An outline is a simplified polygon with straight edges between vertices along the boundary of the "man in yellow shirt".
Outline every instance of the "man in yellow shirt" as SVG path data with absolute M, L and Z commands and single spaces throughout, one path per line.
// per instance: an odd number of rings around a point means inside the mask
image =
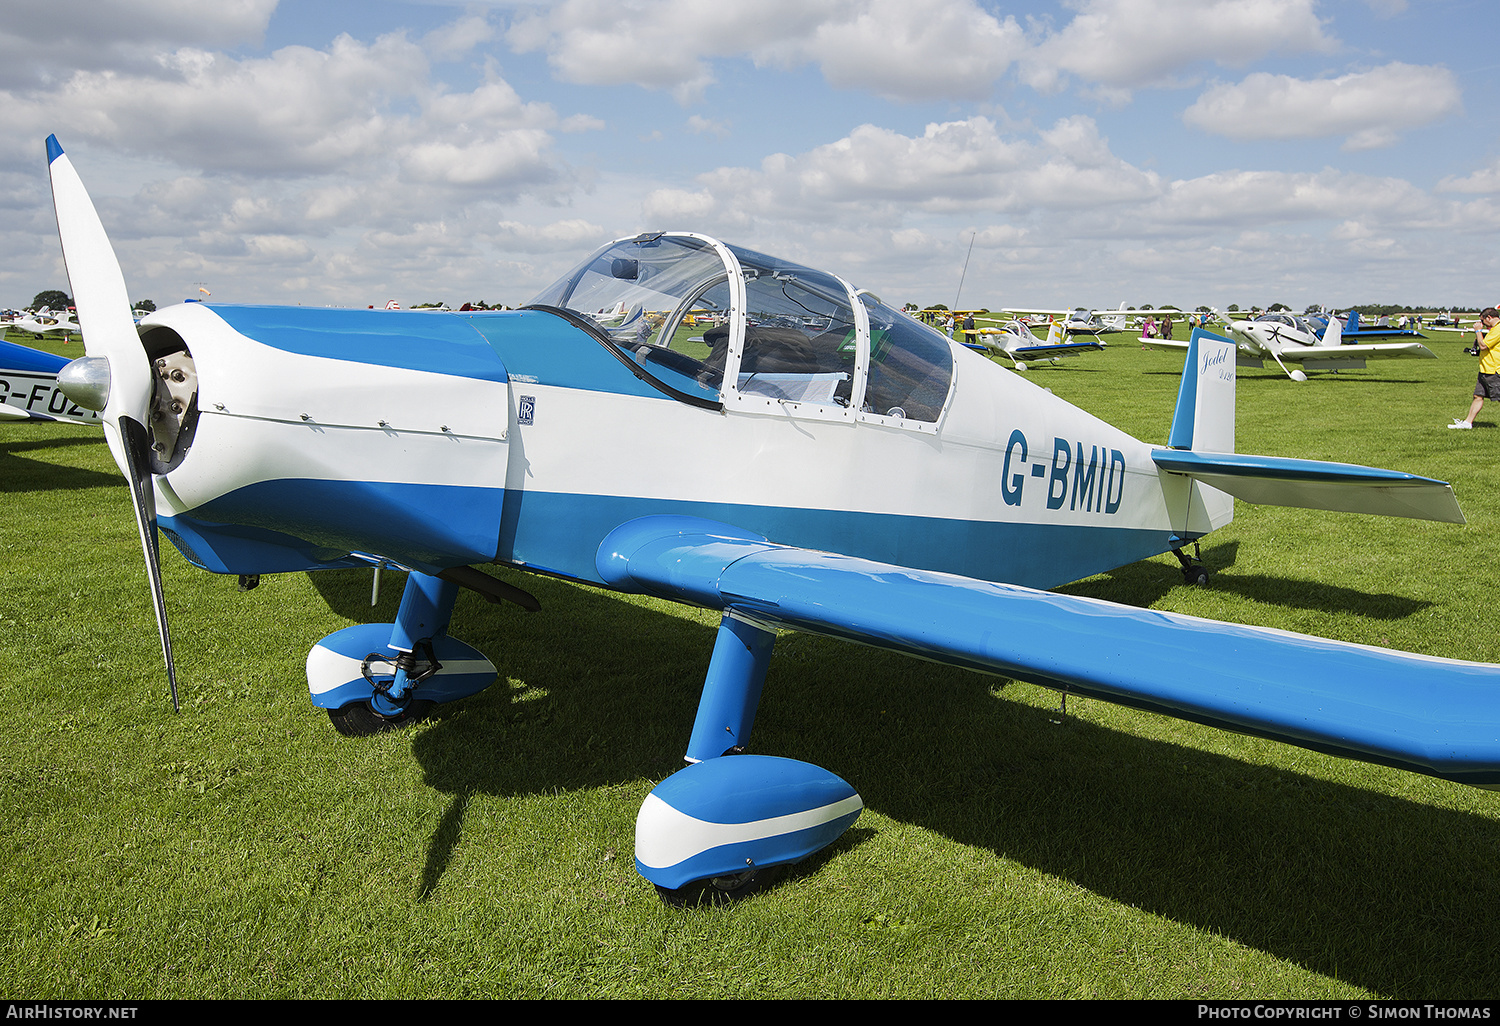
M 1500 311 L 1492 307 L 1481 312 L 1479 325 L 1476 329 L 1476 347 L 1480 352 L 1480 366 L 1472 404 L 1466 417 L 1447 426 L 1452 429 L 1472 429 L 1474 420 L 1482 408 L 1486 399 L 1500 400 Z

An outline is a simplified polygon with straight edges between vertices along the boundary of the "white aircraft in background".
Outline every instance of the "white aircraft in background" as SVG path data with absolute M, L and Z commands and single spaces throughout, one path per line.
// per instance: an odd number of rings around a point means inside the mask
M 1071 335 L 1095 335 L 1131 331 L 1131 319 L 1139 320 L 1148 317 L 1169 317 L 1176 321 L 1184 321 L 1195 312 L 1175 309 L 1132 308 L 1123 303 L 1115 309 L 1095 309 L 1079 307 L 1068 310 L 1047 310 L 1035 308 L 1005 308 L 1005 313 L 1046 316 L 1050 318 L 1063 318 L 1053 323 L 1060 323 L 1065 332 Z M 1215 312 L 1207 316 L 1217 319 L 1219 315 Z
M 1101 341 L 1068 342 L 1060 321 L 1051 323 L 1046 341 L 1038 340 L 1027 325 L 1019 319 L 1012 319 L 996 327 L 985 327 L 977 329 L 978 340 L 985 350 L 1007 358 L 1019 372 L 1027 369 L 1028 363 L 1046 362 L 1055 364 L 1059 359 L 1103 350 L 1105 343 Z
M 1264 367 L 1264 360 L 1270 358 L 1294 381 L 1306 381 L 1306 371 L 1365 369 L 1367 359 L 1421 358 L 1434 360 L 1436 355 L 1419 342 L 1343 344 L 1342 326 L 1337 318 L 1331 320 L 1321 339 L 1313 326 L 1304 318 L 1284 312 L 1263 314 L 1252 320 L 1231 321 L 1226 325 L 1237 346 L 1237 364 L 1242 367 Z M 1149 347 L 1187 350 L 1188 342 L 1142 337 L 1140 341 Z
M 82 335 L 73 313 L 68 311 L 54 312 L 46 307 L 34 314 L 21 316 L 12 321 L 6 323 L 6 327 L 26 333 L 36 337 Z
M 1455 332 L 1467 334 L 1471 333 L 1480 326 L 1478 318 L 1468 323 L 1462 323 L 1456 315 L 1450 322 L 1439 323 L 1435 322 L 1423 324 L 1422 332 L 1434 331 L 1439 332 Z

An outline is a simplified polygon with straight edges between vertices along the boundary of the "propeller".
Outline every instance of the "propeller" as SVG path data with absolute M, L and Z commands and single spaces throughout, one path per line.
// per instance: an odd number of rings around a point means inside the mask
M 70 161 L 53 134 L 46 140 L 54 204 L 63 254 L 87 357 L 68 365 L 59 377 L 66 395 L 100 412 L 110 450 L 128 485 L 148 575 L 174 710 L 179 711 L 175 672 L 162 583 L 152 478 L 151 435 L 147 427 L 155 393 L 155 378 L 150 361 L 137 334 L 120 266 L 94 205 Z

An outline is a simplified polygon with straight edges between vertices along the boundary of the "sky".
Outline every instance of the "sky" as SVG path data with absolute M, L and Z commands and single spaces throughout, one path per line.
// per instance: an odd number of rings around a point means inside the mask
M 560 0 L 551 4 L 425 0 L 7 0 L 0 42 L 0 306 L 26 305 L 40 290 L 67 287 L 46 175 L 45 136 L 55 133 L 90 190 L 119 256 L 131 297 L 165 305 L 210 290 L 213 301 L 348 306 L 477 301 L 520 306 L 603 243 L 646 230 L 693 230 L 835 273 L 890 302 L 997 308 L 1141 305 L 1490 305 L 1500 300 L 1499 6 L 1488 0 L 1071 0 L 1017 4 L 974 0 Z

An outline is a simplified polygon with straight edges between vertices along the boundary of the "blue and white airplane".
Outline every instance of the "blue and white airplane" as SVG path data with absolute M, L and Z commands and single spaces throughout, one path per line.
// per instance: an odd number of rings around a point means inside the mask
M 1098 340 L 1069 342 L 1060 321 L 1051 323 L 1046 340 L 1038 340 L 1027 325 L 1019 319 L 1012 319 L 999 326 L 978 329 L 979 345 L 984 349 L 1009 359 L 1016 370 L 1023 371 L 1030 365 L 1041 363 L 1055 363 L 1061 359 L 1104 350 L 1104 343 Z
M 1207 574 L 1184 550 L 1233 517 L 1233 499 L 1463 522 L 1448 484 L 1399 472 L 1234 453 L 1234 342 L 1201 332 L 1190 352 L 1168 445 L 1139 442 L 828 274 L 692 233 L 649 233 L 605 245 L 519 311 L 446 314 L 181 304 L 132 323 L 122 274 L 97 213 L 54 137 L 47 141 L 60 236 L 89 351 L 61 374 L 70 397 L 102 412 L 109 443 L 131 489 L 174 700 L 177 690 L 158 563 L 158 529 L 196 566 L 236 576 L 375 564 L 410 570 L 395 624 L 353 625 L 318 642 L 306 660 L 310 695 L 344 733 L 363 734 L 411 722 L 428 705 L 478 693 L 496 676 L 487 657 L 446 633 L 459 587 L 535 607 L 529 595 L 476 569 L 485 563 L 718 609 L 723 616 L 683 768 L 653 789 L 637 818 L 636 867 L 664 892 L 735 891 L 760 869 L 796 861 L 834 841 L 861 812 L 858 792 L 830 771 L 803 762 L 745 753 L 778 630 L 819 633 L 1481 786 L 1500 786 L 1500 669 L 1117 605 L 1040 590 L 1163 552 L 1176 552 L 1190 581 Z M 613 329 L 590 312 L 640 309 Z
M 26 419 L 63 421 L 74 423 L 99 424 L 99 412 L 80 407 L 59 390 L 57 383 L 57 373 L 69 363 L 69 359 L 0 340 L 0 420 Z

